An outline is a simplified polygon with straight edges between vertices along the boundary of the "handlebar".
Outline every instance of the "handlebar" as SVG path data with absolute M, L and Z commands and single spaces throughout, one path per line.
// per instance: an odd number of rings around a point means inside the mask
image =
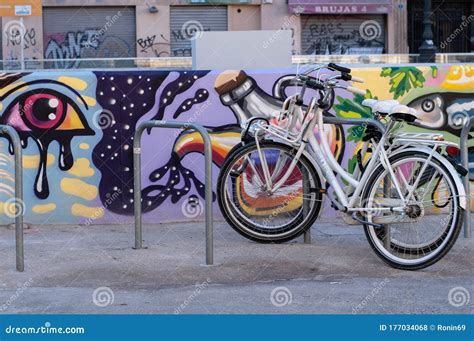
M 366 94 L 366 91 L 355 87 L 349 86 L 347 86 L 346 89 L 347 90 L 353 93 L 362 95 L 363 96 L 367 95 Z
M 315 90 L 324 90 L 325 88 L 323 84 L 316 79 L 314 78 L 309 78 L 305 83 L 307 87 L 311 88 Z
M 364 79 L 363 79 L 359 77 L 352 76 L 351 81 L 359 83 L 364 83 Z
M 328 66 L 328 68 L 338 71 L 342 73 L 350 74 L 351 73 L 351 69 L 344 67 L 338 65 L 334 63 L 329 63 Z
M 314 67 L 302 74 L 297 76 L 295 79 L 297 84 L 303 85 L 300 94 L 300 99 L 303 98 L 306 88 L 310 88 L 319 91 L 325 91 L 336 88 L 342 88 L 356 94 L 365 95 L 366 91 L 347 85 L 338 84 L 336 80 L 342 80 L 347 82 L 351 81 L 361 83 L 365 81 L 361 78 L 350 75 L 351 69 L 332 63 L 327 64 L 329 65 L 321 65 Z M 339 73 L 323 79 L 318 79 L 309 75 L 313 72 L 321 69 L 326 68 L 332 71 L 338 71 Z

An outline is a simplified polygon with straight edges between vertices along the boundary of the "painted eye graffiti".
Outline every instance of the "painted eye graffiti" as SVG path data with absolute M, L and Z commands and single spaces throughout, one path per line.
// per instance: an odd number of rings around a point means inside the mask
M 45 129 L 50 129 L 56 126 L 64 117 L 65 113 L 64 111 L 65 107 L 60 99 L 53 95 L 49 94 L 34 94 L 25 99 L 23 107 L 20 107 L 25 117 L 25 123 L 28 124 L 34 128 Z
M 77 104 L 68 97 L 56 91 L 50 90 L 41 90 L 42 93 L 28 92 L 19 96 L 6 112 L 3 121 L 7 124 L 11 125 L 21 132 L 26 132 L 35 137 L 60 131 L 74 131 L 76 135 L 88 135 L 86 131 L 91 132 L 82 113 Z
M 435 106 L 435 104 L 433 100 L 430 99 L 426 99 L 422 102 L 421 106 L 422 110 L 426 112 L 432 112 L 434 110 Z
M 71 149 L 71 141 L 74 136 L 89 135 L 95 134 L 88 124 L 83 112 L 75 101 L 61 92 L 50 89 L 40 89 L 26 92 L 17 97 L 5 111 L 0 119 L 1 123 L 13 126 L 19 133 L 23 147 L 26 148 L 29 136 L 35 141 L 38 147 L 40 160 L 35 181 L 34 191 L 38 198 L 44 199 L 49 196 L 49 185 L 46 171 L 48 148 L 52 141 L 57 141 L 59 145 L 58 165 L 60 169 L 64 171 L 68 170 L 73 166 L 74 160 Z M 77 103 L 82 101 L 84 108 L 89 109 L 79 94 Z M 13 148 L 10 144 L 10 153 Z

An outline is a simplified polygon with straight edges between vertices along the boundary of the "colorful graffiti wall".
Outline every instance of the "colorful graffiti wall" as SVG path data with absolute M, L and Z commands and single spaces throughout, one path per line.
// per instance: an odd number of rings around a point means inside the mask
M 227 152 L 240 140 L 240 123 L 253 116 L 268 117 L 277 113 L 285 97 L 296 90 L 281 78 L 293 74 L 295 70 L 253 72 L 241 71 L 158 71 L 78 71 L 65 73 L 43 72 L 2 74 L 0 80 L 0 122 L 15 127 L 20 135 L 24 152 L 24 204 L 25 220 L 30 223 L 113 224 L 131 223 L 133 219 L 133 135 L 139 122 L 152 119 L 171 119 L 200 123 L 209 129 L 213 145 L 214 181 Z M 354 69 L 353 74 L 367 79 L 361 87 L 368 90 L 367 97 L 382 99 L 394 98 L 417 109 L 420 119 L 406 130 L 428 129 L 445 132 L 448 139 L 458 141 L 461 118 L 474 115 L 474 65 L 434 65 L 430 67 L 404 66 Z M 196 133 L 164 129 L 154 129 L 145 133 L 142 140 L 142 205 L 145 221 L 160 222 L 202 218 L 204 194 L 203 142 Z M 13 157 L 8 139 L 2 138 L 0 142 L 0 218 L 3 223 L 11 222 L 14 191 L 13 172 Z M 364 127 L 343 128 L 335 126 L 332 130 L 332 148 L 343 166 L 352 170 L 357 162 L 354 156 L 363 135 Z M 331 114 L 344 117 L 370 117 L 372 112 L 360 105 L 364 97 L 341 90 L 337 94 Z M 328 207 L 324 214 L 333 215 L 333 211 Z

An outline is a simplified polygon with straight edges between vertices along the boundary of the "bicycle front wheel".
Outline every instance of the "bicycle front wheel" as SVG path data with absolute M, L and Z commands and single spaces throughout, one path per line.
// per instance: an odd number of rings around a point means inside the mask
M 280 188 L 274 192 L 270 192 L 266 187 L 264 168 L 264 162 L 268 165 L 269 177 L 273 183 L 277 183 L 287 172 L 294 157 L 294 149 L 284 144 L 262 140 L 260 144 L 260 153 L 255 143 L 251 143 L 235 150 L 226 160 L 220 171 L 217 187 L 219 204 L 222 214 L 230 225 L 238 232 L 247 238 L 255 241 L 267 243 L 272 242 L 278 243 L 291 240 L 300 235 L 312 225 L 319 214 L 322 206 L 322 198 L 321 181 L 312 163 L 302 154 L 289 176 Z
M 428 161 L 429 155 L 422 152 L 415 153 L 408 152 L 399 154 L 389 159 L 395 175 L 393 179 L 387 170 L 381 165 L 376 169 L 368 180 L 368 184 L 363 194 L 362 201 L 366 208 L 370 209 L 366 216 L 367 221 L 384 226 L 364 225 L 366 236 L 370 244 L 378 256 L 393 267 L 409 270 L 414 270 L 424 268 L 437 262 L 450 250 L 457 238 L 461 229 L 463 211 L 459 204 L 459 194 L 451 173 L 442 163 L 433 158 Z M 404 207 L 404 209 L 395 211 L 380 210 L 380 208 L 397 208 Z M 404 202 L 400 194 L 409 201 Z M 394 183 L 400 184 L 398 189 Z M 413 195 L 408 196 L 411 191 Z

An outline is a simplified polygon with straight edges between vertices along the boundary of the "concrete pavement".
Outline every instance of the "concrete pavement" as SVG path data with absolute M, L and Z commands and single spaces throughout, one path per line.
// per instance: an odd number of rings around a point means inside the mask
M 377 258 L 366 241 L 361 226 L 339 225 L 333 220 L 314 224 L 312 232 L 313 240 L 311 245 L 305 244 L 301 240 L 279 245 L 262 245 L 244 239 L 223 222 L 215 222 L 215 266 L 204 266 L 204 227 L 202 223 L 181 223 L 148 225 L 144 227 L 144 244 L 148 249 L 133 250 L 133 225 L 72 226 L 33 226 L 26 231 L 25 240 L 26 269 L 24 273 L 15 272 L 14 231 L 0 227 L 0 312 L 9 313 L 350 313 L 474 313 L 474 280 L 472 266 L 474 259 L 474 241 L 464 239 L 461 235 L 451 252 L 442 260 L 430 268 L 415 272 L 401 271 L 389 267 Z

